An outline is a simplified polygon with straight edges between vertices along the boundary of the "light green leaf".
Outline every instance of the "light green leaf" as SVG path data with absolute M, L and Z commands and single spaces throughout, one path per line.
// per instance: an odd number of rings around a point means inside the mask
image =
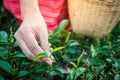
M 53 49 L 51 53 L 53 54 L 54 52 L 59 51 L 65 48 L 63 47 L 58 47 L 54 49 Z
M 75 67 L 73 68 L 77 68 L 77 66 L 74 62 L 70 62 L 70 64 L 71 64 Z
M 83 49 L 83 52 L 82 53 L 77 60 L 77 67 L 78 67 L 83 57 L 86 53 Z
M 0 42 L 7 42 L 8 40 L 8 36 L 6 32 L 4 31 L 0 31 Z
M 41 53 L 35 56 L 33 60 L 35 61 L 41 58 L 48 57 L 48 54 L 44 52 L 42 53 Z
M 67 25 L 68 25 L 69 21 L 67 19 L 63 19 L 65 20 L 62 20 L 58 27 L 56 28 L 54 32 L 56 32 L 64 30 Z
M 0 68 L 9 73 L 12 74 L 13 70 L 11 65 L 6 61 L 0 60 Z
M 68 73 L 72 74 L 72 72 L 73 74 L 75 69 L 74 68 L 70 68 L 68 67 L 67 69 Z
M 91 47 L 92 57 L 96 57 L 97 55 L 97 53 L 93 45 L 91 45 Z
M 17 76 L 16 78 L 24 77 L 25 76 L 31 73 L 27 71 L 20 71 Z

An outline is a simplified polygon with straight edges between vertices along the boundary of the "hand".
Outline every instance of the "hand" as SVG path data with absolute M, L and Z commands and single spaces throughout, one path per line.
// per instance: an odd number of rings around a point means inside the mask
M 28 58 L 32 60 L 35 56 L 36 55 L 40 53 L 45 52 L 50 56 L 51 55 L 50 51 L 49 53 L 50 45 L 48 41 L 48 33 L 46 24 L 42 16 L 40 15 L 33 15 L 35 16 L 31 16 L 24 18 L 24 19 L 22 23 L 16 32 L 15 35 L 16 40 L 18 44 L 27 57 Z M 49 64 L 53 63 L 52 62 L 52 59 L 50 58 L 43 58 L 40 60 L 37 61 L 40 62 L 45 62 Z M 38 40 L 40 43 L 40 47 L 37 42 Z

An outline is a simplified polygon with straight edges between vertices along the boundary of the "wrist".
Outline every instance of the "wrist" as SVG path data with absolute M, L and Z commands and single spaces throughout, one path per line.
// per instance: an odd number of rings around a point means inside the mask
M 24 20 L 24 18 L 28 17 L 26 18 L 33 17 L 34 17 L 38 15 L 41 15 L 38 4 L 38 0 L 30 0 L 32 1 L 28 0 L 20 0 L 21 12 L 22 19 Z
M 29 19 L 32 20 L 34 19 L 41 18 L 43 17 L 41 13 L 39 12 L 35 12 L 37 13 L 33 12 L 35 13 L 30 12 L 32 13 L 24 14 L 22 17 L 23 20 Z

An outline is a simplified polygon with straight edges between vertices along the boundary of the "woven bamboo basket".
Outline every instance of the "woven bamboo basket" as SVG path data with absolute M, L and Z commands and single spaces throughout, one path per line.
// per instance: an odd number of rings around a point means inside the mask
M 68 0 L 68 9 L 71 25 L 72 28 L 74 32 L 87 36 L 95 38 L 101 38 L 108 34 L 116 25 L 119 22 L 120 18 L 120 0 Z

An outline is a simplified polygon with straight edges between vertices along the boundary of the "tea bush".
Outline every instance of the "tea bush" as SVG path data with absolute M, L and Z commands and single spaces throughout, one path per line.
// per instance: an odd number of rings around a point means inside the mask
M 16 43 L 16 42 L 13 36 L 18 26 L 15 21 L 15 20 L 11 14 L 7 11 L 5 9 L 2 4 L 2 1 L 0 1 L 0 13 L 1 11 L 0 18 L 0 80 L 120 80 L 120 24 L 118 24 L 114 30 L 105 37 L 102 39 L 94 39 L 82 36 L 83 35 L 76 34 L 72 32 L 69 32 L 64 29 L 64 22 L 52 33 L 49 34 L 49 40 L 52 45 L 51 47 L 54 49 L 52 53 L 54 57 L 54 61 L 52 65 L 48 65 L 45 63 L 40 64 L 34 61 L 28 60 L 19 47 Z M 37 55 L 36 59 L 37 58 L 39 58 L 43 56 L 44 55 Z

